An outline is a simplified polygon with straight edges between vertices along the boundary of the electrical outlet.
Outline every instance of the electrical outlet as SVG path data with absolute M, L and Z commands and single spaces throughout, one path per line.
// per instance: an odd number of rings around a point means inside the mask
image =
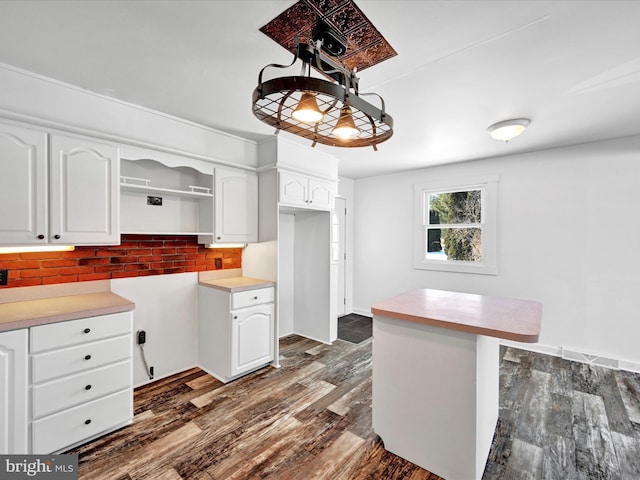
M 139 330 L 137 333 L 137 341 L 139 345 L 144 345 L 146 342 L 146 332 L 143 330 Z
M 214 264 L 216 269 L 221 269 L 222 267 L 222 258 L 215 258 L 214 260 Z
M 156 196 L 147 196 L 147 205 L 156 206 L 162 206 L 163 202 L 163 201 L 162 197 Z
M 4 286 L 8 285 L 8 270 L 6 269 L 0 269 L 0 286 Z

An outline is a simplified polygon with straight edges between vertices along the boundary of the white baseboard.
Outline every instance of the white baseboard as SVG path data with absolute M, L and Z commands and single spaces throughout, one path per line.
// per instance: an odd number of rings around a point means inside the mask
M 580 352 L 561 347 L 552 346 L 535 343 L 536 344 L 523 343 L 507 340 L 500 340 L 501 345 L 512 347 L 544 354 L 566 358 L 571 361 L 577 361 L 592 364 L 606 368 L 618 369 L 633 372 L 640 373 L 640 362 L 635 362 L 601 356 L 589 353 Z
M 353 313 L 369 317 L 373 317 L 373 315 L 369 309 L 354 308 L 352 313 Z

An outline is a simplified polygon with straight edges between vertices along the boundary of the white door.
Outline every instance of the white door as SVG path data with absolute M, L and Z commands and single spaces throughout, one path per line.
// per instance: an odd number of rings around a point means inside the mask
M 47 136 L 45 132 L 9 125 L 0 125 L 0 206 L 0 243 L 9 245 L 14 244 L 48 243 L 48 214 L 47 155 Z
M 119 154 L 118 147 L 112 144 L 98 142 L 83 138 L 51 135 L 50 185 L 51 197 L 50 241 L 54 243 L 78 245 L 97 244 L 101 245 L 116 244 L 120 243 L 119 220 Z
M 216 242 L 258 242 L 258 178 L 255 174 L 238 170 L 215 168 L 215 196 L 214 233 Z
M 346 307 L 346 223 L 346 198 L 335 197 L 335 207 L 334 211 L 337 222 L 337 235 L 331 239 L 337 241 L 337 252 L 336 259 L 338 263 L 337 296 L 337 315 L 340 316 L 347 314 Z
M 28 372 L 27 368 L 28 342 L 28 333 L 26 329 L 0 333 L 0 393 L 0 450 L 0 454 L 28 454 L 27 430 L 28 422 L 28 396 L 27 392 Z
M 259 306 L 232 311 L 232 348 L 231 377 L 269 363 L 273 360 L 274 304 L 265 304 Z

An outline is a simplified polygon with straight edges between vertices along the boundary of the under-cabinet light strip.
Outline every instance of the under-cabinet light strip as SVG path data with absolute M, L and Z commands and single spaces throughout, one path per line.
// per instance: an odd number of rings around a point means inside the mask
M 37 245 L 33 246 L 20 246 L 4 247 L 0 247 L 0 254 L 13 253 L 42 252 L 63 251 L 71 251 L 75 250 L 75 246 L 55 245 Z

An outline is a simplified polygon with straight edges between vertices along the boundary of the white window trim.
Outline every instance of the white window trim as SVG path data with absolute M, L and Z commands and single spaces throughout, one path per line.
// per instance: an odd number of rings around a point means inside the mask
M 449 181 L 444 180 L 423 183 L 414 185 L 414 255 L 413 268 L 418 269 L 465 273 L 498 275 L 497 258 L 497 193 L 498 175 L 486 175 L 477 177 L 460 178 Z M 426 242 L 426 226 L 423 221 L 426 217 L 424 196 L 429 193 L 452 191 L 482 190 L 482 262 L 470 262 L 451 260 L 438 260 L 425 258 L 424 246 Z

